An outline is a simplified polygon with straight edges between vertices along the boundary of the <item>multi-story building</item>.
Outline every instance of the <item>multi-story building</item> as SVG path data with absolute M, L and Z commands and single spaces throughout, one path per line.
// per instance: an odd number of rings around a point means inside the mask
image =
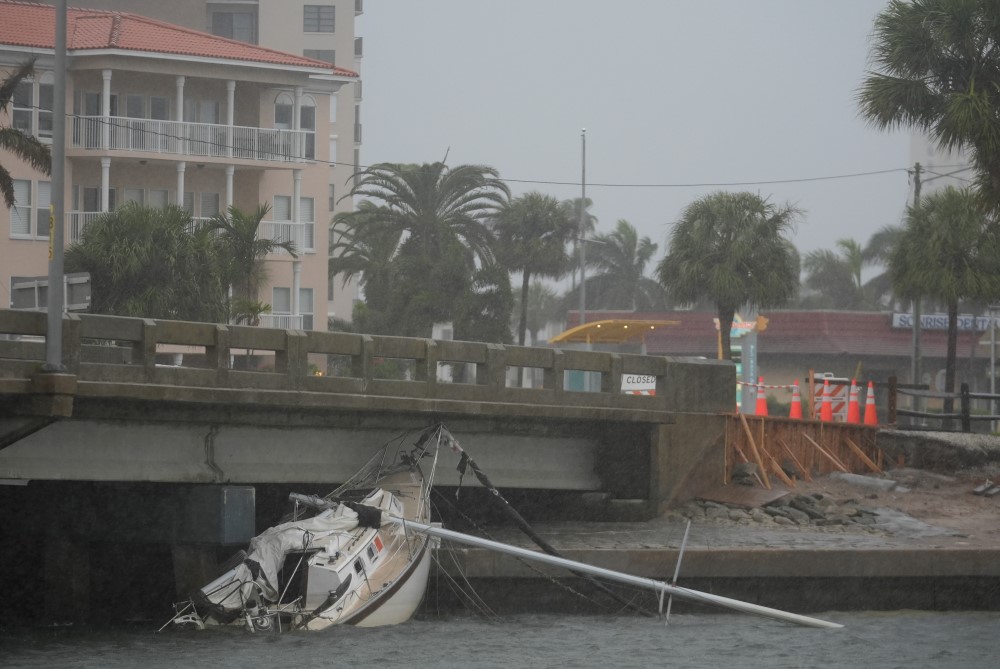
M 72 6 L 127 12 L 151 17 L 190 28 L 288 53 L 299 54 L 359 72 L 363 53 L 363 38 L 356 35 L 356 17 L 363 13 L 363 0 L 171 0 L 167 3 L 148 0 L 69 0 Z M 342 197 L 349 189 L 348 182 L 360 160 L 360 149 L 362 140 L 361 109 L 362 82 L 359 77 L 333 97 L 329 112 L 329 133 L 316 133 L 317 141 L 326 143 L 330 162 L 327 201 L 330 214 L 353 210 L 352 199 Z M 331 280 L 326 288 L 329 314 L 349 321 L 356 289 L 353 285 L 344 286 L 338 278 L 336 284 Z M 325 321 L 315 321 L 316 329 L 325 329 Z
M 270 238 L 295 241 L 299 259 L 282 252 L 266 258 L 270 282 L 259 297 L 273 308 L 261 325 L 325 330 L 327 315 L 327 261 L 331 168 L 337 150 L 335 124 L 339 88 L 357 81 L 357 73 L 319 60 L 224 38 L 137 15 L 108 11 L 72 8 L 68 17 L 67 118 L 65 188 L 67 244 L 76 239 L 83 227 L 99 213 L 131 200 L 151 206 L 180 204 L 196 219 L 208 219 L 231 205 L 251 211 L 264 202 L 272 208 L 259 233 Z M 12 125 L 49 142 L 52 131 L 54 8 L 21 2 L 0 2 L 0 75 L 27 59 L 36 58 L 36 76 L 19 87 L 4 125 Z M 39 276 L 47 273 L 49 178 L 8 154 L 0 154 L 0 161 L 14 177 L 17 205 L 0 209 L 0 296 L 7 299 L 12 276 Z

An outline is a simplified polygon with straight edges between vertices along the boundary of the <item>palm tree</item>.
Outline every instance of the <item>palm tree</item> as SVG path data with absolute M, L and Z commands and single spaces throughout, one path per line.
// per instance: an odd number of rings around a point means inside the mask
M 577 272 L 580 267 L 581 239 L 585 239 L 592 235 L 598 223 L 597 217 L 590 213 L 589 209 L 594 205 L 590 198 L 574 198 L 562 201 L 567 217 L 576 223 L 576 231 L 573 241 L 572 290 L 575 291 L 577 286 Z
M 561 319 L 561 313 L 563 306 L 563 301 L 552 288 L 541 282 L 536 281 L 531 283 L 527 295 L 527 331 L 531 336 L 533 345 L 538 345 L 538 333 L 550 322 Z M 519 297 L 514 303 L 520 318 L 523 299 Z
M 597 269 L 597 274 L 587 278 L 586 294 L 589 302 L 596 308 L 616 309 L 621 308 L 644 311 L 652 311 L 664 309 L 667 303 L 666 294 L 662 286 L 652 278 L 646 277 L 644 271 L 659 247 L 647 236 L 640 239 L 636 230 L 627 220 L 619 219 L 614 232 L 594 237 L 587 259 L 587 266 Z
M 264 261 L 266 256 L 282 248 L 296 258 L 295 243 L 289 240 L 282 241 L 258 237 L 261 222 L 270 210 L 267 204 L 261 204 L 252 212 L 245 212 L 231 205 L 226 212 L 220 213 L 207 223 L 206 230 L 217 231 L 217 240 L 225 266 L 225 277 L 233 292 L 235 316 L 239 320 L 246 320 L 252 316 L 252 312 L 261 313 L 262 306 L 258 300 L 258 289 L 267 277 Z
M 720 325 L 721 347 L 724 359 L 731 359 L 730 331 L 736 310 L 744 306 L 752 309 L 779 306 L 797 293 L 799 278 L 799 259 L 796 250 L 787 237 L 801 212 L 790 205 L 779 207 L 756 194 L 745 192 L 735 193 L 717 192 L 698 199 L 686 207 L 670 234 L 668 255 L 658 265 L 658 278 L 675 300 L 689 304 L 703 297 L 711 300 L 716 306 Z
M 344 286 L 353 278 L 358 277 L 358 284 L 364 292 L 365 299 L 372 307 L 384 308 L 386 293 L 392 289 L 392 266 L 401 242 L 403 231 L 384 223 L 387 216 L 380 208 L 368 201 L 362 201 L 354 212 L 343 212 L 334 216 L 330 248 L 329 272 L 332 279 L 341 274 Z
M 943 147 L 950 149 L 969 147 L 978 173 L 978 184 L 993 208 L 1000 205 L 1000 83 L 1000 50 L 996 47 L 1000 34 L 1000 4 L 992 0 L 891 0 L 888 6 L 876 19 L 870 58 L 875 71 L 867 74 L 858 95 L 861 112 L 875 127 L 882 129 L 909 127 L 926 133 Z
M 893 250 L 899 242 L 903 227 L 895 225 L 887 225 L 878 229 L 869 239 L 862 252 L 863 261 L 867 264 L 887 268 Z M 893 294 L 891 277 L 886 269 L 868 280 L 865 286 L 866 291 L 876 309 L 892 301 L 897 297 Z
M 92 294 L 90 310 L 95 313 L 154 318 L 223 322 L 226 316 L 224 268 L 207 231 L 194 229 L 189 215 L 178 207 L 149 208 L 129 203 L 98 217 L 85 227 L 81 239 L 66 249 L 65 264 L 67 272 L 89 272 L 91 279 Z
M 863 250 L 858 242 L 852 239 L 839 239 L 836 243 L 839 254 L 827 249 L 817 250 L 807 253 L 803 259 L 802 265 L 806 274 L 805 285 L 823 296 L 829 306 L 835 309 L 867 309 L 869 305 L 861 273 L 866 262 Z
M 42 143 L 35 137 L 13 127 L 0 127 L 0 150 L 6 150 L 35 169 L 47 175 L 51 172 L 51 154 L 48 146 Z M 34 60 L 30 60 L 14 69 L 0 84 L 0 117 L 5 116 L 18 86 L 26 79 L 33 75 Z M 0 164 L 0 191 L 8 208 L 14 207 L 15 201 L 13 178 L 8 169 Z
M 505 204 L 510 192 L 494 168 L 480 165 L 462 165 L 450 170 L 444 163 L 416 165 L 380 163 L 360 171 L 354 176 L 355 182 L 349 196 L 368 198 L 378 205 L 381 222 L 405 233 L 412 246 L 428 257 L 438 257 L 451 240 L 456 239 L 467 249 L 470 267 L 475 259 L 492 260 L 492 239 L 485 222 Z
M 518 343 L 523 346 L 526 339 L 529 284 L 532 277 L 548 277 L 557 279 L 564 275 L 570 262 L 566 247 L 577 229 L 575 222 L 567 217 L 567 210 L 556 198 L 536 192 L 530 192 L 511 201 L 500 211 L 493 224 L 500 262 L 510 271 L 521 273 L 521 313 L 518 328 Z
M 947 304 L 948 321 L 947 354 L 945 372 L 946 392 L 954 391 L 957 339 L 957 321 L 959 300 L 976 299 L 992 300 L 1000 297 L 1000 229 L 995 221 L 991 220 L 984 205 L 970 190 L 949 187 L 923 198 L 916 207 L 909 209 L 904 229 L 889 259 L 889 270 L 894 288 L 899 296 L 915 299 L 923 295 Z M 952 412 L 953 400 L 949 397 L 945 402 L 945 413 Z

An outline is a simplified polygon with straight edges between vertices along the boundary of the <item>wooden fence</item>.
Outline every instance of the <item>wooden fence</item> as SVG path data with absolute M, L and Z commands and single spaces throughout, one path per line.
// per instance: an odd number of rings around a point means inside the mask
M 876 443 L 877 426 L 872 426 L 734 414 L 728 418 L 726 429 L 726 481 L 730 482 L 735 465 L 747 462 L 757 464 L 759 483 L 769 489 L 775 481 L 794 488 L 796 479 L 810 481 L 812 477 L 838 471 L 848 473 L 882 473 L 883 455 Z
M 899 416 L 915 419 L 907 429 L 931 429 L 945 431 L 953 431 L 972 432 L 972 421 L 1000 421 L 1000 415 L 995 414 L 996 401 L 1000 399 L 1000 394 L 980 393 L 971 392 L 967 383 L 962 383 L 958 393 L 951 393 L 930 391 L 927 385 L 900 384 L 894 375 L 889 380 L 889 405 L 888 422 L 895 426 Z M 952 400 L 953 411 L 948 412 L 923 410 L 923 401 L 927 399 Z M 972 414 L 972 400 L 987 400 L 989 409 L 988 414 Z M 899 408 L 899 395 L 912 397 L 913 409 Z

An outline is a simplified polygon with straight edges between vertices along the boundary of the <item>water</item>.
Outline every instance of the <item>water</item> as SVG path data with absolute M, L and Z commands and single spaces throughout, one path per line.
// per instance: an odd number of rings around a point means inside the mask
M 0 630 L 0 667 L 151 668 L 347 667 L 523 668 L 664 667 L 744 669 L 827 668 L 984 668 L 1000 666 L 1000 612 L 943 613 L 931 612 L 851 613 L 824 613 L 816 616 L 844 624 L 846 629 L 832 630 L 805 628 L 758 617 L 733 614 L 673 615 L 670 626 L 648 618 L 539 615 L 521 615 L 492 623 L 469 617 L 419 619 L 398 627 L 367 629 L 340 626 L 324 632 L 302 632 L 280 635 L 253 635 L 234 629 L 207 632 L 175 631 L 160 633 L 145 628 Z

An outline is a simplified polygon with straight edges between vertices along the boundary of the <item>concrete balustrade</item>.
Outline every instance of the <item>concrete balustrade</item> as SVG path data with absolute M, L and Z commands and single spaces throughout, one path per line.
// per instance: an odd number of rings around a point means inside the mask
M 734 404 L 733 365 L 711 361 L 576 350 L 507 346 L 479 343 L 325 332 L 318 332 L 70 313 L 63 318 L 64 358 L 68 374 L 75 375 L 81 384 L 105 384 L 103 394 L 114 394 L 107 384 L 144 384 L 150 386 L 258 391 L 302 391 L 321 394 L 408 398 L 423 400 L 648 411 L 729 412 Z M 0 309 L 0 392 L 31 392 L 27 384 L 44 360 L 45 314 Z M 643 374 L 657 378 L 656 396 L 628 395 L 621 393 L 622 374 Z M 601 379 L 586 391 L 568 389 L 565 379 L 569 371 L 589 372 Z M 518 373 L 524 368 L 542 369 L 542 387 L 520 387 Z M 177 354 L 184 356 L 180 364 L 156 364 L 168 361 Z M 450 373 L 439 373 L 450 365 Z

